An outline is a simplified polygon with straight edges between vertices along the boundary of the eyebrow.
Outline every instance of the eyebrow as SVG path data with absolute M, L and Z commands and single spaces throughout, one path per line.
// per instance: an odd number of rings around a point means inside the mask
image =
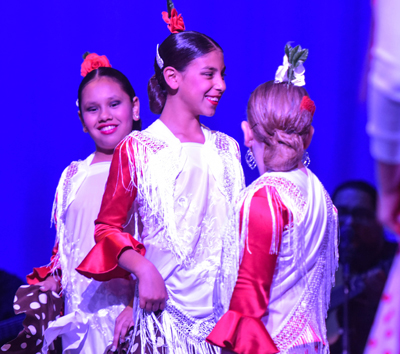
M 218 71 L 218 69 L 214 67 L 208 66 L 204 67 L 200 70 L 207 70 Z M 221 71 L 222 72 L 226 70 L 226 69 L 225 65 Z
M 120 97 L 116 95 L 114 95 L 107 98 L 109 100 L 117 99 L 120 99 Z M 84 104 L 86 105 L 95 105 L 99 103 L 95 101 L 91 101 L 93 102 L 88 102 Z

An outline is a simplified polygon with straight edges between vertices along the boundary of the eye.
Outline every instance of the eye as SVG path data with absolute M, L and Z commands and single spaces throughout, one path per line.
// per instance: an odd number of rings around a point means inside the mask
M 115 107 L 119 105 L 120 105 L 121 102 L 119 101 L 112 101 L 110 105 L 111 107 Z
M 97 107 L 93 106 L 91 106 L 87 108 L 86 111 L 89 112 L 93 112 L 97 111 Z
M 213 78 L 214 73 L 212 72 L 204 72 L 203 75 L 211 78 L 212 76 Z

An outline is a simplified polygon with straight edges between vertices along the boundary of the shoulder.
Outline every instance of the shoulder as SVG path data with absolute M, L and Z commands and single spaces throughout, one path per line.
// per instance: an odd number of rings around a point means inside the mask
M 130 148 L 136 150 L 139 146 L 151 152 L 155 153 L 159 151 L 168 146 L 167 143 L 162 140 L 155 137 L 151 134 L 145 130 L 146 131 L 134 131 L 127 136 L 119 143 L 115 149 L 116 151 L 125 148 Z
M 72 161 L 68 166 L 64 169 L 60 179 L 60 181 L 66 179 L 71 178 L 78 172 L 79 168 L 83 165 L 90 159 L 90 160 L 93 158 L 91 154 L 87 159 L 83 160 Z
M 215 140 L 215 144 L 218 150 L 227 151 L 234 153 L 236 157 L 240 160 L 240 148 L 238 143 L 235 139 L 224 133 L 217 131 L 211 131 L 212 136 Z

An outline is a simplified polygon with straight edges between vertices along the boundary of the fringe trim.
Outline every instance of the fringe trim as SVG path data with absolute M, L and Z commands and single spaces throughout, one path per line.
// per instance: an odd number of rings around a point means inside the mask
M 138 298 L 136 295 L 135 300 L 136 316 L 135 327 L 130 342 L 128 353 L 136 350 L 140 344 L 140 354 L 152 353 L 156 354 L 160 353 L 165 354 L 169 353 L 178 354 L 219 354 L 221 349 L 212 345 L 204 341 L 214 326 L 213 315 L 201 320 L 195 319 L 176 307 L 172 300 L 168 300 L 167 307 L 162 313 L 160 319 L 153 313 L 146 313 L 138 307 Z M 182 327 L 186 333 L 182 332 L 178 327 Z M 140 343 L 135 339 L 140 335 Z M 178 313 L 178 319 L 175 313 Z
M 126 191 L 132 193 L 133 189 L 137 189 L 137 202 L 139 206 L 138 210 L 143 224 L 156 226 L 162 224 L 163 229 L 157 236 L 161 247 L 171 250 L 178 263 L 189 267 L 193 262 L 192 256 L 193 250 L 179 237 L 175 220 L 173 192 L 175 188 L 176 179 L 183 167 L 184 159 L 181 158 L 181 144 L 174 141 L 168 142 L 162 141 L 145 132 L 134 131 L 119 144 L 119 157 L 120 165 L 118 175 L 118 180 L 122 177 L 122 184 Z M 238 195 L 244 186 L 244 179 L 239 160 L 235 161 L 239 153 L 235 142 L 224 134 L 218 132 L 213 134 L 214 141 L 213 150 L 218 154 L 224 165 L 223 184 L 226 197 L 229 201 Z M 129 185 L 124 184 L 123 166 L 127 163 L 123 158 L 123 154 L 127 156 L 129 167 Z
M 65 268 L 67 261 L 63 255 L 62 251 L 64 248 L 64 242 L 69 243 L 65 240 L 66 236 L 66 230 L 64 221 L 65 219 L 65 215 L 69 193 L 71 192 L 72 180 L 73 177 L 78 171 L 81 161 L 73 161 L 66 169 L 61 177 L 56 191 L 56 195 L 53 204 L 51 221 L 51 225 L 56 224 L 56 243 L 58 243 L 58 251 L 53 260 L 49 265 L 51 268 L 51 274 L 59 281 L 61 281 L 61 285 L 62 291 L 65 290 L 68 282 L 68 274 L 62 274 L 60 278 L 58 270 Z
M 272 213 L 280 207 L 277 197 L 290 210 L 288 230 L 289 243 L 288 247 L 295 250 L 294 262 L 299 265 L 298 270 L 303 277 L 305 291 L 302 297 L 287 317 L 289 319 L 276 331 L 277 335 L 273 339 L 283 353 L 303 353 L 293 349 L 292 343 L 298 343 L 297 340 L 316 340 L 303 333 L 308 324 L 315 322 L 315 327 L 323 341 L 315 347 L 315 343 L 302 345 L 306 354 L 309 348 L 320 353 L 329 353 L 329 346 L 322 343 L 327 343 L 325 321 L 330 299 L 330 293 L 338 263 L 337 214 L 329 196 L 321 185 L 325 199 L 328 223 L 326 229 L 316 272 L 306 277 L 304 244 L 299 237 L 303 232 L 303 223 L 306 201 L 300 191 L 292 182 L 280 177 L 273 177 L 266 174 L 257 180 L 243 191 L 237 200 L 230 216 L 230 221 L 224 233 L 222 255 L 222 265 L 220 273 L 217 278 L 214 293 L 214 308 L 218 319 L 228 310 L 231 297 L 236 283 L 238 271 L 243 254 L 244 247 L 248 246 L 247 240 L 248 234 L 248 223 L 250 204 L 252 198 L 257 191 L 265 185 L 268 189 L 269 201 Z M 309 308 L 303 311 L 302 306 L 306 304 L 313 302 L 317 299 L 315 315 Z M 240 225 L 240 208 L 244 205 L 242 226 Z M 277 232 L 281 229 L 281 225 L 273 224 L 273 232 Z M 276 242 L 270 246 L 273 254 L 277 248 Z M 277 209 L 273 208 L 274 203 L 278 204 Z M 241 226 L 239 237 L 236 236 Z M 275 189 L 276 195 L 270 193 Z M 315 176 L 309 177 L 318 180 Z M 286 326 L 290 326 L 283 332 Z M 304 324 L 299 326 L 300 321 Z

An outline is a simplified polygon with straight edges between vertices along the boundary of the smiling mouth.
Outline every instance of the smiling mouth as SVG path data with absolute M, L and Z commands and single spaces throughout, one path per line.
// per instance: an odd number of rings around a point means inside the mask
M 99 129 L 102 134 L 110 134 L 114 132 L 117 128 L 117 126 L 115 125 L 107 125 L 109 126 L 104 126 L 100 128 Z
M 206 96 L 206 98 L 211 104 L 215 106 L 218 105 L 219 101 L 221 97 L 219 96 L 220 97 L 216 96 Z

